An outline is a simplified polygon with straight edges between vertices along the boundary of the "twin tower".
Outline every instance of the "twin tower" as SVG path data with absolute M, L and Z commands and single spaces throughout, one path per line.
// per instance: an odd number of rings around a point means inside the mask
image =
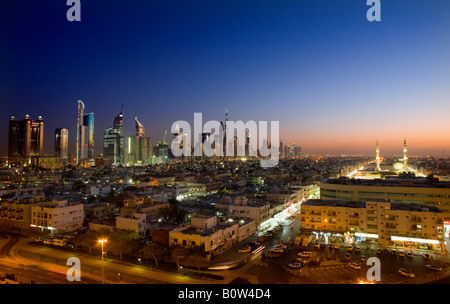
M 399 160 L 403 162 L 403 169 L 406 171 L 408 169 L 408 165 L 407 148 L 406 139 L 404 139 L 403 156 L 403 158 Z M 381 171 L 380 164 L 381 162 L 379 145 L 377 139 L 376 146 L 376 162 L 377 166 L 376 171 Z

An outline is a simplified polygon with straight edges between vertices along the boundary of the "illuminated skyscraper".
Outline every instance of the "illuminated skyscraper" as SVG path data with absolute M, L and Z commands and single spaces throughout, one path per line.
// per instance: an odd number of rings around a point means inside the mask
M 10 117 L 9 126 L 8 151 L 8 159 L 10 165 L 18 165 L 20 166 L 28 164 L 31 156 L 39 156 L 43 154 L 44 123 L 44 122 L 41 116 L 38 117 L 37 121 L 32 121 L 27 113 L 23 120 L 16 120 L 14 116 Z
M 132 164 L 151 164 L 152 162 L 153 149 L 152 144 L 152 139 L 149 137 L 145 137 L 145 127 L 137 120 L 137 116 L 135 116 L 135 121 L 136 135 L 128 137 L 128 162 Z
M 68 130 L 64 128 L 57 128 L 55 131 L 55 153 L 56 155 L 61 157 L 62 164 L 66 164 L 68 160 Z
M 119 164 L 123 164 L 124 162 L 124 151 L 123 130 L 123 106 L 122 109 L 120 113 L 114 118 L 112 128 L 118 135 L 119 137 L 119 144 L 116 157 L 117 161 L 114 163 Z
M 85 159 L 88 157 L 87 150 L 87 144 L 86 140 L 87 132 L 87 127 L 84 123 L 84 107 L 85 109 L 84 103 L 80 100 L 78 101 L 77 122 L 77 131 L 76 154 L 76 160 L 77 164 L 80 164 L 81 160 Z
M 406 172 L 408 169 L 408 165 L 407 148 L 406 139 L 404 139 L 403 157 L 402 161 L 403 159 L 403 168 Z
M 86 125 L 86 133 L 87 139 L 85 143 L 87 146 L 87 158 L 93 158 L 94 156 L 94 113 L 87 113 L 89 114 L 84 114 L 83 123 L 85 127 Z
M 105 159 L 109 159 L 112 165 L 117 165 L 121 163 L 120 160 L 120 152 L 121 134 L 116 130 L 112 128 L 108 128 L 104 133 L 103 148 L 103 156 Z
M 381 171 L 380 164 L 380 153 L 378 141 L 377 139 L 376 146 L 376 164 L 377 166 L 376 171 Z
M 135 116 L 135 124 L 136 132 L 136 136 L 140 137 L 144 137 L 145 135 L 145 128 L 138 120 L 136 114 Z

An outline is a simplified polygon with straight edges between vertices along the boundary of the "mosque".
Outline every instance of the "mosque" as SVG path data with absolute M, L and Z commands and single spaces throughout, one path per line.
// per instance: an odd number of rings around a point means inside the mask
M 383 179 L 402 176 L 401 177 L 405 178 L 409 177 L 413 178 L 420 175 L 419 173 L 408 165 L 407 146 L 406 139 L 404 139 L 403 152 L 403 158 L 399 159 L 387 159 L 380 156 L 380 148 L 377 139 L 376 146 L 376 157 L 375 162 L 365 165 L 363 169 L 359 170 L 358 173 L 354 176 L 355 178 L 372 179 Z

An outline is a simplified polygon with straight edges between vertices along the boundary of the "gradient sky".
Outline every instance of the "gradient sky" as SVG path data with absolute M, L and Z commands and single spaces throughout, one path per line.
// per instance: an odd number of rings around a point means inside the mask
M 230 120 L 280 120 L 280 138 L 286 143 L 297 143 L 305 154 L 374 154 L 375 140 L 379 140 L 382 154 L 402 154 L 403 137 L 407 139 L 410 154 L 450 155 L 450 0 L 381 0 L 381 22 L 368 22 L 366 0 L 186 0 L 105 1 L 81 0 L 81 22 L 68 22 L 66 0 L 1 0 L 0 8 L 0 155 L 7 155 L 8 121 L 12 115 L 21 120 L 28 113 L 35 120 L 40 114 L 45 120 L 45 153 L 53 152 L 53 135 L 56 127 L 68 128 L 71 153 L 75 151 L 77 100 L 83 100 L 87 111 L 95 114 L 95 152 L 101 154 L 103 133 L 124 104 L 124 128 L 126 136 L 134 134 L 134 113 L 146 128 L 146 135 L 158 141 L 177 119 L 192 122 L 194 112 L 202 112 L 205 120 L 223 120 L 224 110 L 228 108 Z

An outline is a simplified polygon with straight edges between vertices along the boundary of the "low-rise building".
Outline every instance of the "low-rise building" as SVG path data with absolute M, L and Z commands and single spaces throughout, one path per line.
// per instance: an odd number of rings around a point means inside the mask
M 53 201 L 33 204 L 31 208 L 31 227 L 39 228 L 44 231 L 47 230 L 53 233 L 58 234 L 70 233 L 82 227 L 84 219 L 84 208 L 83 204 L 75 202 L 69 202 L 63 199 L 53 199 Z
M 426 248 L 443 249 L 445 240 L 444 235 L 444 216 L 439 208 L 426 205 L 401 203 L 394 203 L 382 200 L 352 201 L 328 200 L 308 200 L 301 205 L 301 231 L 307 231 L 330 236 L 335 235 L 343 237 L 351 242 L 358 241 L 373 241 L 383 245 L 389 245 L 414 246 L 418 248 Z

